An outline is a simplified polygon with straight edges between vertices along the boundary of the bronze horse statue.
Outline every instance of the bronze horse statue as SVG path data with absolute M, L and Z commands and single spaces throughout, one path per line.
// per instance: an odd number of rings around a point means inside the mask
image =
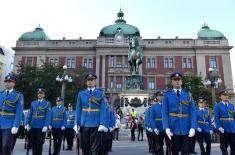
M 128 56 L 128 60 L 130 67 L 130 69 L 131 73 L 135 75 L 135 74 L 139 74 L 139 66 L 142 62 L 143 58 L 142 54 L 142 50 L 140 46 L 139 45 L 138 38 L 136 37 L 131 37 L 133 38 L 129 38 L 129 47 Z

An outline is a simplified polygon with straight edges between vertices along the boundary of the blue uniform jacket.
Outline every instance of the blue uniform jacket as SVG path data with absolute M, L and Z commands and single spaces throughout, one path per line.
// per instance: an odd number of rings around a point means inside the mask
M 100 125 L 101 125 L 105 126 L 106 122 L 106 105 L 105 98 L 103 90 L 99 88 L 95 88 L 94 91 L 92 91 L 91 95 L 90 93 L 87 89 L 80 92 L 77 98 L 76 115 L 77 113 L 77 125 L 81 126 L 82 127 L 97 127 Z
M 154 103 L 156 104 L 153 104 L 150 110 L 150 120 L 149 118 L 151 126 L 154 130 L 156 127 L 159 131 L 163 131 L 162 116 L 162 105 L 158 103 Z
M 107 128 L 112 127 L 112 129 L 115 125 L 116 119 L 115 120 L 115 115 L 113 111 L 113 107 L 111 105 L 107 105 L 106 114 L 106 122 L 105 127 Z
M 217 129 L 221 127 L 224 128 L 224 131 L 230 133 L 235 133 L 235 123 L 234 119 L 235 115 L 234 112 L 235 108 L 234 110 L 234 105 L 230 103 L 228 104 L 228 108 L 224 103 L 220 102 L 216 104 L 215 103 L 214 110 L 214 118 L 215 124 Z
M 202 131 L 200 132 L 205 133 L 209 133 L 211 129 L 212 130 L 213 130 L 212 127 L 212 123 L 210 115 L 208 109 L 204 108 L 204 110 L 200 110 L 199 107 L 196 111 L 196 115 L 197 123 L 198 128 L 201 128 Z
M 63 126 L 65 127 L 66 126 L 67 118 L 66 113 L 66 109 L 65 107 L 61 105 L 60 107 L 54 106 L 51 111 L 51 124 L 52 128 L 61 128 Z
M 27 125 L 28 123 L 31 127 L 32 128 L 43 128 L 44 126 L 48 127 L 50 122 L 51 109 L 50 108 L 50 102 L 44 99 L 39 104 L 38 100 L 34 100 L 31 104 L 31 107 L 28 113 L 27 120 Z
M 5 91 L 0 92 L 0 129 L 9 129 L 13 127 L 15 127 L 19 128 L 21 122 L 23 110 L 24 98 L 22 94 L 21 93 L 14 90 L 7 95 Z
M 66 128 L 73 128 L 75 124 L 76 120 L 76 111 L 74 110 L 71 111 L 67 110 L 66 113 L 67 117 L 66 115 L 67 119 Z
M 194 103 L 188 91 L 182 90 L 181 91 L 180 98 L 178 98 L 174 90 L 170 90 L 166 92 L 165 91 L 163 98 L 162 113 L 163 125 L 163 129 L 170 128 L 172 133 L 176 135 L 188 135 L 189 133 L 190 128 L 192 128 L 196 129 L 197 127 L 195 109 Z
M 144 124 L 145 128 L 152 128 L 150 124 L 150 113 L 151 107 L 149 107 L 144 113 L 145 117 L 144 118 Z

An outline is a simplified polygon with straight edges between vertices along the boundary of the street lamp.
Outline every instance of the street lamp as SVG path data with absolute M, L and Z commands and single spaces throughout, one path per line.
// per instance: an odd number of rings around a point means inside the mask
M 67 75 L 67 66 L 65 65 L 64 64 L 63 69 L 64 71 L 62 76 L 60 78 L 60 75 L 57 75 L 56 80 L 57 81 L 62 83 L 61 94 L 61 99 L 62 97 L 64 101 L 65 95 L 65 90 L 67 82 L 70 82 L 68 83 L 72 82 L 72 78 L 71 77 Z
M 209 86 L 211 87 L 212 93 L 212 103 L 215 103 L 216 99 L 215 94 L 215 89 L 218 88 L 219 84 L 223 83 L 222 82 L 221 77 L 220 79 L 220 75 L 218 69 L 209 68 L 209 72 L 206 78 L 205 79 L 204 85 Z

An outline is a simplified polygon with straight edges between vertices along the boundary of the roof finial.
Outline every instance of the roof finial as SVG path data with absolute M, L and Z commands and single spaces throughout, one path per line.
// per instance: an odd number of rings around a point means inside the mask
M 39 24 L 38 28 L 41 28 L 40 21 Z

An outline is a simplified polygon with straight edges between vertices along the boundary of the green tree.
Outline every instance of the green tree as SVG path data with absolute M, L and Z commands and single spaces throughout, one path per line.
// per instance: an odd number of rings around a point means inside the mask
M 37 96 L 36 91 L 38 87 L 43 87 L 47 90 L 46 95 L 46 99 L 50 101 L 54 106 L 55 102 L 55 98 L 61 95 L 61 83 L 56 81 L 55 79 L 58 75 L 62 75 L 63 73 L 63 68 L 60 66 L 56 66 L 48 64 L 45 64 L 39 67 L 33 66 L 29 66 L 21 64 L 19 64 L 17 73 L 15 73 L 19 79 L 19 83 L 17 84 L 16 89 L 20 91 L 24 94 L 25 105 L 24 105 L 26 109 L 30 107 L 30 103 L 37 98 Z M 83 74 L 87 71 L 84 67 L 79 67 L 79 68 L 72 71 L 68 70 L 68 74 L 72 77 L 73 81 L 71 83 L 67 83 L 67 86 L 65 94 L 65 105 L 67 105 L 67 103 L 73 103 L 73 105 L 76 101 L 77 92 L 80 90 L 85 88 L 84 78 Z

